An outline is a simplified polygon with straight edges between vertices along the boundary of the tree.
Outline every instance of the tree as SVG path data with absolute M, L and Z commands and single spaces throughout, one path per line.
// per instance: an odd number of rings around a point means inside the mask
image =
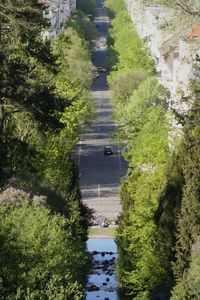
M 167 104 L 167 92 L 164 87 L 159 84 L 154 76 L 153 62 L 146 52 L 144 44 L 139 38 L 125 9 L 123 1 L 114 2 L 107 0 L 106 5 L 115 12 L 110 31 L 110 44 L 116 55 L 117 59 L 109 78 L 109 83 L 113 91 L 114 118 L 118 125 L 116 134 L 117 142 L 125 145 L 124 155 L 129 164 L 129 169 L 127 175 L 123 180 L 121 192 L 121 199 L 123 210 L 120 220 L 119 228 L 117 237 L 119 248 L 118 268 L 117 272 L 119 280 L 122 285 L 134 299 L 150 299 L 159 291 L 169 290 L 171 283 L 171 278 L 169 274 L 169 263 L 165 258 L 167 248 L 162 239 L 162 232 L 155 221 L 155 214 L 158 208 L 160 198 L 166 182 L 165 172 L 169 157 L 168 138 L 168 121 L 166 112 Z M 123 9 L 118 9 L 121 3 Z
M 123 102 L 118 104 L 115 111 L 114 110 L 114 115 L 118 124 L 119 124 L 118 129 L 118 133 L 117 135 L 120 140 L 125 142 L 129 149 L 134 148 L 134 143 L 135 139 L 143 126 L 149 121 L 148 110 L 153 106 L 160 105 L 165 107 L 166 103 L 166 92 L 164 88 L 157 83 L 155 77 L 149 77 L 141 83 L 133 92 L 130 98 L 126 102 L 125 106 Z
M 0 260 L 1 272 L 1 289 L 0 293 L 2 298 L 15 299 L 24 299 L 29 296 L 33 299 L 46 299 L 48 296 L 59 295 L 59 299 L 83 299 L 82 287 L 81 285 L 84 281 L 84 274 L 87 258 L 85 254 L 83 246 L 80 242 L 79 238 L 74 236 L 71 230 L 70 220 L 58 214 L 52 214 L 49 209 L 45 208 L 45 197 L 35 197 L 30 200 L 30 196 L 22 191 L 17 191 L 11 195 L 6 190 L 0 197 L 1 204 L 0 206 L 1 224 L 0 237 L 1 243 L 0 250 L 1 256 Z
M 109 84 L 112 80 L 119 72 L 131 70 L 139 70 L 143 69 L 149 72 L 153 72 L 154 66 L 154 62 L 147 53 L 144 43 L 140 40 L 136 31 L 129 16 L 123 1 L 117 0 L 116 6 L 114 9 L 115 14 L 115 18 L 111 22 L 111 26 L 109 30 L 109 36 L 108 40 L 110 45 L 107 59 L 109 63 L 116 63 L 112 72 L 109 77 Z M 105 5 L 110 9 L 112 5 L 112 1 L 108 0 Z M 127 45 L 124 48 L 124 42 Z M 120 25 L 123 24 L 123 27 Z
M 149 74 L 143 70 L 136 70 L 138 71 L 133 70 L 129 70 L 127 71 L 123 71 L 118 73 L 118 74 L 111 82 L 110 86 L 112 90 L 113 95 L 112 96 L 115 106 L 122 104 L 123 105 L 129 102 L 129 100 L 133 93 L 139 86 L 142 82 Z
M 93 40 L 97 37 L 97 33 L 96 28 L 94 24 L 88 16 L 83 13 L 84 12 L 77 10 L 79 11 L 74 12 L 68 20 L 66 25 L 68 28 L 68 26 L 73 28 L 78 32 L 80 36 L 86 40 L 89 44 L 90 48 L 92 48 L 93 44 Z
M 200 80 L 196 80 L 193 84 L 192 88 L 193 92 L 193 105 L 185 117 L 185 123 L 183 131 L 184 133 L 181 150 L 183 165 L 183 171 L 185 180 L 180 216 L 179 214 L 177 239 L 176 250 L 176 258 L 177 258 L 174 269 L 177 280 L 182 278 L 189 267 L 191 256 L 192 245 L 195 243 L 199 232 L 200 214 L 199 216 L 200 203 L 199 184 L 200 180 L 199 176 L 200 162 L 199 150 L 200 144 L 200 124 L 199 119 L 200 115 L 199 96 L 200 96 L 198 86 Z
M 77 9 L 82 11 L 85 15 L 91 15 L 91 16 L 93 19 L 96 13 L 96 1 L 94 0 L 77 0 Z
M 91 95 L 89 91 L 91 86 L 93 65 L 90 61 L 88 45 L 81 34 L 73 28 L 66 28 L 53 42 L 42 39 L 41 32 L 46 25 L 43 20 L 42 11 L 35 0 L 21 0 L 17 2 L 10 0 L 6 0 L 1 2 L 1 42 L 0 55 L 1 73 L 0 112 L 1 138 L 0 142 L 3 150 L 2 165 L 3 176 L 2 185 L 6 182 L 17 189 L 3 187 L 0 197 L 0 217 L 1 221 L 0 238 L 0 250 L 1 254 L 0 263 L 0 298 L 13 299 L 71 299 L 80 300 L 84 298 L 83 286 L 85 282 L 88 258 L 86 252 L 85 244 L 88 226 L 85 207 L 81 202 L 78 170 L 71 153 L 83 127 L 88 126 L 92 113 Z
M 192 245 L 191 254 L 191 262 L 190 262 L 188 270 L 184 275 L 181 280 L 181 281 L 177 282 L 177 284 L 173 290 L 172 296 L 171 299 L 174 300 L 179 300 L 184 299 L 188 300 L 193 299 L 199 299 L 200 295 L 200 284 L 199 280 L 200 268 L 199 243 L 199 235 L 197 239 L 197 240 L 193 246 Z
M 23 123 L 20 118 L 22 116 L 29 120 L 35 129 L 38 127 L 50 127 L 54 128 L 59 125 L 58 120 L 52 112 L 58 107 L 54 96 L 52 84 L 52 74 L 53 70 L 48 66 L 56 60 L 51 54 L 49 42 L 42 40 L 41 31 L 45 25 L 41 10 L 37 4 L 37 1 L 18 1 L 17 5 L 14 1 L 6 1 L 1 2 L 1 11 L 0 15 L 1 25 L 1 36 L 0 61 L 1 67 L 0 100 L 1 122 L 0 120 L 1 150 L 4 149 L 1 155 L 3 163 L 1 166 L 2 183 L 13 171 L 19 169 L 13 158 L 18 156 L 19 151 L 23 152 L 22 156 L 26 159 L 30 149 L 30 147 L 33 154 L 33 148 L 28 146 L 31 136 L 29 132 L 28 136 L 23 129 Z M 20 130 L 13 130 L 13 128 L 20 128 Z

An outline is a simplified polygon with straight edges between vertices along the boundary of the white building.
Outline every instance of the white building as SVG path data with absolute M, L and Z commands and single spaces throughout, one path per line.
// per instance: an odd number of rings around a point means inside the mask
M 44 17 L 50 20 L 50 29 L 44 32 L 44 36 L 50 38 L 54 38 L 58 32 L 64 28 L 65 23 L 69 17 L 71 15 L 72 11 L 76 9 L 76 0 L 38 0 L 39 3 L 43 5 L 44 9 Z
M 150 53 L 155 61 L 158 74 L 158 78 L 161 83 L 168 88 L 171 94 L 171 99 L 178 99 L 178 91 L 182 90 L 187 97 L 189 80 L 193 75 L 193 64 L 197 54 L 200 58 L 200 25 L 192 29 L 188 34 L 188 39 L 182 39 L 169 30 L 167 26 L 173 14 L 171 10 L 167 9 L 163 6 L 144 6 L 141 0 L 126 0 L 127 7 L 132 20 L 140 37 L 146 40 Z

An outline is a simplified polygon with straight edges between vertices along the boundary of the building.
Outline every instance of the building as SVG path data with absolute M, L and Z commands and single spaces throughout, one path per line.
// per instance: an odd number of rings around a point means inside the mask
M 76 8 L 76 0 L 38 0 L 38 4 L 39 3 L 43 6 L 44 10 L 44 17 L 48 19 L 50 23 L 50 28 L 43 33 L 44 36 L 50 38 L 54 38 L 60 30 L 62 30 L 67 20 L 71 14 Z
M 126 0 L 128 11 L 140 37 L 145 40 L 150 53 L 154 59 L 158 74 L 158 81 L 169 89 L 171 96 L 171 100 L 178 99 L 180 90 L 187 96 L 189 92 L 188 86 L 190 79 L 194 76 L 193 67 L 196 57 L 200 57 L 200 25 L 192 28 L 188 34 L 187 38 L 181 38 L 173 32 L 169 30 L 168 25 L 173 15 L 173 11 L 161 5 L 157 5 L 145 6 L 141 0 Z

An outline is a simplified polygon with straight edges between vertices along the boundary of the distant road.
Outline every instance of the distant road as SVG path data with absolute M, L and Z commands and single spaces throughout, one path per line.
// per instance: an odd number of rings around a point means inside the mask
M 121 157 L 119 149 L 109 140 L 109 136 L 116 127 L 111 118 L 112 108 L 109 102 L 110 94 L 108 90 L 107 82 L 106 78 L 108 74 L 107 73 L 100 73 L 99 77 L 95 79 L 92 88 L 93 99 L 96 106 L 96 118 L 89 133 L 83 135 L 75 150 L 75 156 L 80 169 L 80 183 L 83 201 L 96 211 L 98 215 L 104 216 L 113 221 L 121 211 L 119 192 L 120 179 L 125 175 L 126 171 L 127 165 L 123 158 Z M 101 37 L 97 40 L 97 47 L 92 56 L 93 64 L 97 66 L 106 67 L 105 59 L 106 53 L 106 39 L 108 31 L 109 21 L 102 4 L 103 0 L 97 0 L 98 7 L 97 10 L 97 17 L 94 19 Z M 114 155 L 110 156 L 104 156 L 103 150 L 105 145 L 111 145 L 114 151 Z

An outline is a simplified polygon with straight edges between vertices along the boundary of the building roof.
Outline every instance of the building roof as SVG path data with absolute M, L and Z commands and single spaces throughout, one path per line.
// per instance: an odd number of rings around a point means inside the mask
M 193 29 L 189 34 L 189 38 L 200 38 L 200 24 L 198 25 L 194 28 Z

